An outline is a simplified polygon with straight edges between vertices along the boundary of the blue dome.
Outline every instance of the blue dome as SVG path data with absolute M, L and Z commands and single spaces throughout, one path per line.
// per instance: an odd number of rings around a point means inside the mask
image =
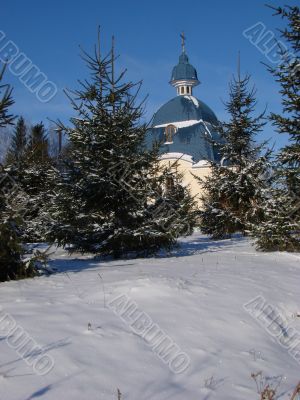
M 213 125 L 218 123 L 217 117 L 214 113 L 206 104 L 194 97 L 186 95 L 187 96 L 177 96 L 162 106 L 155 114 L 153 120 L 153 126 L 155 126 L 174 122 L 194 120 L 208 122 Z
M 188 56 L 183 52 L 180 56 L 179 59 L 179 63 L 174 67 L 172 71 L 171 82 L 178 80 L 191 80 L 197 82 L 198 82 L 197 72 L 196 70 L 189 62 Z
M 219 155 L 216 148 L 212 145 L 211 140 L 218 142 L 220 139 L 217 129 L 218 122 L 217 118 L 211 109 L 204 103 L 192 96 L 176 96 L 160 108 L 154 116 L 152 126 L 148 133 L 147 141 L 150 145 L 154 141 L 161 143 L 160 150 L 160 154 L 169 153 L 180 153 L 190 155 L 195 162 L 202 160 L 219 161 Z M 178 127 L 177 131 L 174 135 L 172 143 L 166 143 L 165 126 L 173 123 Z
M 161 154 L 171 153 L 191 156 L 190 157 L 193 163 L 202 160 L 220 162 L 220 157 L 215 144 L 221 140 L 217 127 L 219 124 L 216 116 L 212 110 L 203 102 L 192 96 L 192 87 L 199 83 L 196 69 L 190 64 L 183 46 L 183 51 L 179 58 L 179 62 L 173 69 L 170 83 L 177 89 L 177 96 L 172 99 L 162 106 L 154 115 L 152 123 L 152 127 L 148 130 L 146 141 L 147 146 L 151 146 L 153 142 L 159 143 L 160 147 L 159 150 Z M 166 128 L 169 124 L 173 124 L 172 133 L 170 133 L 170 128 Z

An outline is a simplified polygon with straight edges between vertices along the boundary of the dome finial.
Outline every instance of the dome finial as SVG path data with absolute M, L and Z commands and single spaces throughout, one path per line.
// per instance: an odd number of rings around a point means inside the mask
M 186 38 L 183 30 L 181 34 L 180 33 L 181 41 L 182 49 L 182 53 L 185 53 L 185 42 Z

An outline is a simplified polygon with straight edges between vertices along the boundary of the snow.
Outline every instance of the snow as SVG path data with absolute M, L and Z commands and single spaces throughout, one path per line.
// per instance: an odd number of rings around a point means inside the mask
M 179 128 L 183 128 L 195 125 L 196 124 L 203 122 L 203 120 L 201 119 L 199 120 L 189 120 L 183 121 L 171 122 L 159 125 L 154 126 L 154 128 L 160 128 L 165 127 L 169 125 L 174 125 L 177 129 Z
M 212 136 L 212 135 L 206 123 L 204 121 L 203 123 L 206 131 L 210 136 L 211 138 Z
M 289 321 L 289 326 L 300 332 L 300 321 L 296 316 L 299 311 L 299 290 L 300 254 L 257 253 L 248 240 L 239 237 L 223 241 L 211 241 L 197 233 L 180 241 L 182 247 L 168 255 L 162 254 L 155 258 L 111 261 L 94 259 L 90 256 L 75 255 L 71 256 L 59 248 L 52 256 L 51 267 L 59 269 L 56 274 L 0 284 L 0 306 L 54 359 L 54 366 L 47 375 L 38 376 L 7 343 L 0 324 L 0 400 L 81 400 L 86 399 L 117 400 L 117 387 L 122 392 L 122 400 L 192 400 L 200 399 L 223 400 L 243 400 L 258 399 L 255 384 L 249 374 L 260 371 L 273 380 L 283 377 L 279 391 L 286 400 L 299 379 L 300 366 L 283 346 L 262 327 L 242 306 L 252 299 L 262 295 L 271 304 L 279 308 Z M 111 303 L 118 295 L 127 297 L 171 338 L 190 359 L 190 365 L 181 373 L 174 373 L 159 357 L 156 351 L 112 308 Z
M 184 98 L 188 99 L 194 103 L 194 104 L 197 108 L 199 107 L 199 103 L 198 99 L 193 96 L 185 95 Z
M 210 165 L 210 163 L 206 160 L 199 160 L 197 163 L 193 164 L 192 168 L 194 168 L 209 167 Z
M 187 154 L 176 152 L 167 152 L 169 153 L 165 153 L 160 156 L 160 159 L 164 160 L 169 159 L 178 159 L 190 162 L 191 163 L 193 163 L 192 168 L 199 168 L 206 167 L 210 166 L 210 163 L 206 160 L 200 160 L 194 164 L 193 157 Z
M 190 155 L 182 153 L 176 152 L 167 152 L 169 153 L 165 153 L 160 156 L 160 159 L 178 159 L 186 161 L 193 163 L 193 157 Z

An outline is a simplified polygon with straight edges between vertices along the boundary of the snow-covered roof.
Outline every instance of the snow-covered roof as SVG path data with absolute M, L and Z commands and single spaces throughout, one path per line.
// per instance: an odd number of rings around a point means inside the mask
M 197 108 L 200 106 L 199 102 L 197 98 L 191 95 L 186 95 L 183 97 L 191 101 L 192 101 Z
M 165 127 L 169 125 L 173 125 L 177 128 L 182 128 L 191 126 L 199 123 L 204 121 L 201 119 L 199 120 L 191 120 L 181 121 L 166 123 L 154 126 L 154 128 L 160 128 Z
M 193 157 L 190 155 L 182 153 L 176 152 L 167 152 L 169 153 L 165 153 L 160 156 L 160 159 L 179 159 L 193 163 Z
M 195 163 L 192 156 L 187 154 L 176 152 L 169 152 L 161 155 L 160 158 L 161 160 L 174 159 L 186 161 L 192 163 L 192 168 L 200 168 L 209 167 L 210 165 L 209 161 L 205 160 L 201 160 Z
M 208 122 L 214 125 L 218 123 L 217 119 L 214 113 L 205 103 L 193 96 L 185 95 L 183 96 L 177 96 L 172 99 L 166 103 L 155 113 L 153 121 L 153 126 L 157 127 L 166 124 L 173 122 L 192 121 L 197 121 L 201 120 L 205 122 Z
M 193 164 L 192 168 L 198 168 L 209 167 L 210 165 L 210 163 L 206 160 L 199 160 L 197 163 Z

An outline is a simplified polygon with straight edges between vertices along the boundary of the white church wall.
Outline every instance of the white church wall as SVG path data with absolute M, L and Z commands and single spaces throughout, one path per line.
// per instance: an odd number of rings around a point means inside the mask
M 210 166 L 207 162 L 203 160 L 195 164 L 187 158 L 182 157 L 180 158 L 171 157 L 167 158 L 165 154 L 165 157 L 160 162 L 162 166 L 171 166 L 176 163 L 177 171 L 183 175 L 183 184 L 189 186 L 191 194 L 195 197 L 198 203 L 199 207 L 201 207 L 201 202 L 200 198 L 203 191 L 201 188 L 201 186 L 195 176 L 199 178 L 204 179 L 210 175 Z

